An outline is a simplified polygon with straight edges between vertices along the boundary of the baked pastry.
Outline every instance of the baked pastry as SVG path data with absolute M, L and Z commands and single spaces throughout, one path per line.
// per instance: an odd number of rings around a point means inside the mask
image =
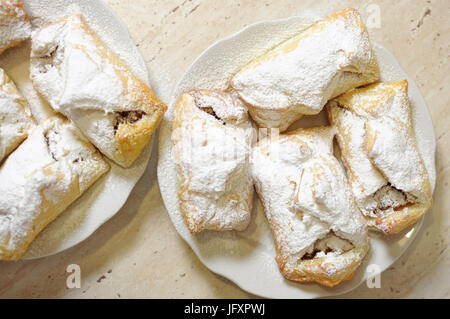
M 246 108 L 237 97 L 225 92 L 202 90 L 193 90 L 182 94 L 174 112 L 172 139 L 174 147 L 174 155 L 177 166 L 179 199 L 181 212 L 191 233 L 196 234 L 204 230 L 215 230 L 219 231 L 232 230 L 242 231 L 246 229 L 250 221 L 254 191 L 249 169 L 249 159 L 252 142 L 255 137 L 254 129 L 249 119 Z
M 28 132 L 34 127 L 35 123 L 34 118 L 33 118 L 27 101 L 21 93 L 17 89 L 14 83 L 9 78 L 4 70 L 0 68 L 0 162 L 22 142 L 28 136 Z
M 58 117 L 54 117 L 40 124 L 26 140 L 9 156 L 0 169 L 0 234 L 0 260 L 19 260 L 29 245 L 39 233 L 43 229 L 80 196 L 102 175 L 109 170 L 109 165 L 96 150 L 71 123 Z
M 22 0 L 0 0 L 0 54 L 9 48 L 18 45 L 23 41 L 27 39 L 31 36 L 31 31 L 32 29 L 30 19 L 26 11 Z
M 315 282 L 331 287 L 351 278 L 368 250 L 368 235 L 365 222 L 354 201 L 343 169 L 338 161 L 333 155 L 333 128 L 317 127 L 310 129 L 299 129 L 276 138 L 266 138 L 259 142 L 252 152 L 251 169 L 257 192 L 261 200 L 274 237 L 276 252 L 276 260 L 283 276 L 288 279 L 303 282 Z
M 147 144 L 155 131 L 166 109 L 165 105 L 146 84 L 131 73 L 127 66 L 108 49 L 86 24 L 81 15 L 73 15 L 37 31 L 32 38 L 31 67 L 31 78 L 35 87 L 43 97 L 47 99 L 52 107 L 65 115 L 74 122 L 95 146 L 105 155 L 122 166 L 129 168 Z
M 355 198 L 362 213 L 366 216 L 369 226 L 387 234 L 397 233 L 415 222 L 432 207 L 431 189 L 427 171 L 417 147 L 412 124 L 411 111 L 408 98 L 408 85 L 407 80 L 400 82 L 374 84 L 364 88 L 352 90 L 329 102 L 327 107 L 330 120 L 337 128 L 338 132 L 337 136 L 343 158 Z
M 356 87 L 377 81 L 379 77 L 379 67 L 371 46 L 368 33 L 357 10 L 351 8 L 336 13 L 314 24 L 296 36 L 284 42 L 244 67 L 231 81 L 231 86 L 236 90 L 247 105 L 251 116 L 260 127 L 277 128 L 283 131 L 304 114 L 311 115 L 319 113 L 328 100 Z

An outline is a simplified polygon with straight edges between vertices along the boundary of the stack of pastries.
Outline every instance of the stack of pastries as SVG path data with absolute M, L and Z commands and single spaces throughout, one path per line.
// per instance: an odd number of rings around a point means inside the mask
M 379 231 L 387 235 L 398 233 L 414 223 L 432 207 L 432 197 L 428 174 L 416 144 L 406 81 L 379 84 L 380 70 L 366 29 L 357 10 L 351 8 L 336 13 L 316 23 L 252 61 L 232 78 L 227 91 L 195 90 L 184 93 L 175 107 L 172 136 L 177 171 L 180 208 L 190 232 L 196 235 L 203 230 L 225 231 L 230 230 L 242 231 L 247 227 L 252 209 L 253 184 L 261 201 L 274 238 L 278 267 L 285 278 L 302 282 L 317 282 L 326 286 L 333 286 L 351 278 L 369 250 L 369 230 Z M 318 114 L 325 108 L 329 118 L 330 126 L 285 131 L 302 116 Z M 342 154 L 337 158 L 334 151 L 335 137 Z M 256 125 L 264 135 L 257 140 Z
M 0 187 L 0 260 L 17 260 L 21 258 L 30 244 L 42 230 L 110 169 L 110 163 L 104 156 L 123 167 L 130 167 L 144 149 L 157 127 L 166 109 L 165 105 L 146 84 L 135 76 L 129 69 L 99 38 L 88 26 L 81 15 L 75 14 L 36 30 L 32 35 L 30 76 L 35 88 L 58 114 L 38 123 L 33 116 L 29 103 L 1 68 L 0 71 Z M 0 0 L 0 52 L 20 43 L 31 37 L 31 23 L 21 0 Z

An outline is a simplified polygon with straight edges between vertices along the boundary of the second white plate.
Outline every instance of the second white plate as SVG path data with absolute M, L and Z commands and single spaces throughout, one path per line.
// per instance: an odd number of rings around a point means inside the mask
M 214 232 L 210 231 L 194 236 L 189 233 L 179 209 L 176 168 L 172 153 L 171 131 L 173 110 L 182 93 L 190 89 L 198 88 L 211 89 L 226 89 L 232 76 L 250 61 L 284 40 L 298 33 L 315 20 L 310 16 L 257 23 L 209 47 L 192 65 L 184 75 L 172 94 L 168 111 L 161 126 L 159 140 L 158 178 L 163 199 L 172 221 L 178 232 L 186 241 L 204 264 L 211 270 L 231 280 L 243 289 L 256 295 L 273 298 L 311 298 L 341 294 L 356 288 L 368 275 L 367 266 L 374 263 L 382 272 L 395 262 L 407 248 L 420 228 L 422 221 L 401 234 L 388 238 L 371 233 L 371 251 L 352 279 L 333 288 L 328 288 L 315 284 L 303 284 L 285 280 L 279 271 L 275 259 L 275 251 L 272 235 L 259 200 L 255 199 L 252 222 L 245 232 Z M 409 95 L 413 111 L 415 129 L 419 147 L 429 173 L 431 184 L 434 188 L 436 175 L 434 162 L 435 150 L 435 140 L 433 127 L 427 106 L 415 83 L 402 69 L 392 54 L 380 45 L 374 44 L 374 49 L 380 65 L 382 81 L 393 81 L 407 79 L 409 83 Z M 316 116 L 305 117 L 294 126 L 313 126 L 327 124 L 325 117 L 323 113 Z
M 74 246 L 88 237 L 103 224 L 117 213 L 123 205 L 136 184 L 144 172 L 150 159 L 153 139 L 135 162 L 132 167 L 125 169 L 111 162 L 111 170 L 99 180 L 53 222 L 43 230 L 30 246 L 23 259 L 39 258 L 57 253 Z M 133 73 L 148 84 L 149 78 L 145 62 L 136 45 L 130 36 L 126 26 L 110 8 L 100 0 L 25 0 L 25 5 L 35 28 L 55 21 L 73 13 L 81 13 L 89 25 L 112 50 L 129 66 Z M 41 121 L 52 115 L 53 111 L 49 105 L 42 100 L 34 89 L 29 77 L 29 63 L 30 45 L 29 41 L 19 47 L 8 50 L 0 58 L 0 67 L 4 68 L 30 103 L 34 116 Z

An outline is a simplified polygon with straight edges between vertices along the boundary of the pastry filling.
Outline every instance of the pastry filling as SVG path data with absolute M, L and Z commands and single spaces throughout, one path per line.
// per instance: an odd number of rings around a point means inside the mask
M 389 181 L 388 183 L 380 188 L 370 196 L 364 199 L 362 205 L 360 205 L 362 211 L 364 215 L 374 218 L 384 217 L 396 211 L 408 206 L 415 204 L 417 201 L 417 197 L 393 186 Z M 338 107 L 344 111 L 344 113 L 351 112 L 338 102 L 334 102 L 334 106 Z
M 146 114 L 144 111 L 123 111 L 121 112 L 117 112 L 115 113 L 114 122 L 114 132 L 116 133 L 118 129 L 121 124 L 132 124 L 137 122 L 143 118 Z
M 42 73 L 46 73 L 51 69 L 58 66 L 62 63 L 62 60 L 57 57 L 62 55 L 58 55 L 58 51 L 60 48 L 57 44 L 56 47 L 49 53 L 45 56 L 41 58 L 42 62 L 44 63 L 40 64 L 39 72 Z
M 54 141 L 52 140 L 50 135 L 53 134 L 59 134 L 56 132 L 46 132 L 44 135 L 45 142 L 47 147 L 48 151 L 52 158 L 55 162 L 58 161 L 57 156 L 56 158 L 56 153 L 52 150 L 54 146 Z
M 212 105 L 212 104 L 217 103 L 223 103 L 219 98 L 212 96 L 204 96 L 201 94 L 194 92 L 191 93 L 191 94 L 195 101 L 195 105 L 196 105 L 198 109 L 206 113 L 214 118 L 218 121 L 223 125 L 226 125 L 225 121 L 217 114 Z
M 372 217 L 382 217 L 394 212 L 396 210 L 411 205 L 415 203 L 416 199 L 413 195 L 406 193 L 401 190 L 396 188 L 389 183 L 382 187 L 373 194 L 367 201 L 365 207 L 366 212 Z
M 302 257 L 301 260 L 310 260 L 323 257 L 330 256 L 335 256 L 340 255 L 354 248 L 354 245 L 349 241 L 336 235 L 332 230 L 324 238 L 317 240 L 314 244 L 310 246 L 306 252 Z
M 66 147 L 64 147 L 67 141 L 63 138 L 64 133 L 62 132 L 60 133 L 54 129 L 44 133 L 44 137 L 47 149 L 52 158 L 56 162 L 66 160 L 70 161 L 72 164 L 76 164 L 84 162 L 87 157 L 89 157 L 89 153 L 85 151 L 79 152 L 72 152 L 68 151 Z
M 212 116 L 222 124 L 225 125 L 227 124 L 217 115 L 212 107 L 198 107 L 199 109 Z

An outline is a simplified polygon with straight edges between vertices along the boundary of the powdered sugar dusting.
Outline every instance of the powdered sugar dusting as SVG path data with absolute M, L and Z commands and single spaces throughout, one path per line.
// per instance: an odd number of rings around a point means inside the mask
M 124 89 L 121 80 L 116 72 L 116 68 L 105 58 L 101 56 L 91 35 L 81 28 L 81 15 L 72 15 L 67 19 L 40 30 L 33 35 L 31 72 L 31 76 L 35 84 L 44 96 L 48 97 L 52 106 L 58 111 L 66 113 L 73 109 L 84 109 L 101 110 L 108 114 L 117 111 L 128 110 L 129 106 L 124 96 Z
M 89 186 L 93 178 L 106 171 L 107 167 L 102 158 L 93 147 L 88 148 L 85 139 L 72 125 L 59 119 L 51 119 L 38 126 L 28 138 L 5 162 L 0 171 L 0 229 L 0 257 L 4 256 L 8 257 L 11 252 L 17 253 L 23 250 L 26 242 L 31 234 L 41 229 L 42 225 L 36 224 L 36 220 L 43 214 L 47 214 L 50 219 L 50 209 L 44 207 L 52 207 L 54 213 L 60 213 L 60 199 L 68 194 L 73 183 L 79 183 L 76 192 L 83 193 Z M 95 166 L 91 161 L 103 163 L 102 168 Z M 50 201 L 50 205 L 45 202 Z
M 21 0 L 0 0 L 0 54 L 6 49 L 19 43 L 29 38 L 31 34 L 31 24 L 27 13 L 22 9 L 23 1 Z
M 126 92 L 118 72 L 122 70 L 119 66 L 113 65 L 109 59 L 102 56 L 94 38 L 82 28 L 83 22 L 81 15 L 72 15 L 66 19 L 39 30 L 33 35 L 30 72 L 32 80 L 36 88 L 50 103 L 54 109 L 66 115 L 74 121 L 100 150 L 111 159 L 116 159 L 119 147 L 115 138 L 113 112 L 136 110 L 137 106 L 126 99 Z M 82 112 L 88 110 L 88 114 Z
M 361 217 L 358 209 L 354 203 L 343 169 L 332 154 L 332 129 L 318 129 L 307 131 L 299 130 L 273 141 L 269 139 L 261 141 L 254 149 L 252 155 L 252 175 L 255 181 L 256 188 L 265 208 L 265 212 L 272 227 L 279 256 L 283 260 L 287 259 L 287 268 L 295 269 L 303 256 L 307 254 L 313 254 L 311 258 L 327 256 L 327 248 L 331 250 L 332 255 L 338 255 L 355 247 L 362 247 L 367 245 L 367 234 L 364 221 Z M 316 250 L 320 250 L 318 254 L 314 254 Z
M 341 96 L 330 102 L 329 111 L 340 132 L 339 140 L 344 153 L 354 194 L 363 213 L 370 217 L 384 217 L 394 212 L 395 208 L 416 203 L 426 203 L 429 195 L 424 187 L 424 178 L 427 183 L 428 175 L 418 152 L 411 128 L 412 123 L 409 105 L 406 82 L 376 84 L 361 90 L 355 90 Z M 366 145 L 370 142 L 370 150 Z
M 253 184 L 250 177 L 249 166 L 250 149 L 253 141 L 254 130 L 241 101 L 227 92 L 207 91 L 190 91 L 183 95 L 176 111 L 173 136 L 175 158 L 178 168 L 179 192 L 184 215 L 191 231 L 197 233 L 205 229 L 222 230 L 244 230 L 249 224 L 253 201 Z
M 0 162 L 12 151 L 27 137 L 29 132 L 34 126 L 34 121 L 27 101 L 17 89 L 12 81 L 7 76 L 3 69 L 0 68 Z
M 262 127 L 279 127 L 282 132 L 302 114 L 318 114 L 328 100 L 352 88 L 376 81 L 379 77 L 379 70 L 371 46 L 368 34 L 361 22 L 359 14 L 356 10 L 348 9 L 318 22 L 311 27 L 250 63 L 232 79 L 231 85 L 247 103 L 251 105 L 250 110 L 256 122 Z M 278 113 L 292 113 L 288 116 L 284 117 Z
M 116 16 L 112 10 L 95 0 L 41 0 L 37 1 L 27 1 L 26 7 L 31 16 L 34 29 L 39 28 L 74 14 L 82 14 L 87 23 L 95 32 L 105 44 L 109 48 L 123 61 L 125 61 L 132 73 L 148 84 L 148 73 L 141 55 L 140 54 L 138 48 L 134 45 L 123 47 L 123 41 L 126 37 L 130 41 L 127 29 L 121 20 Z M 117 41 L 120 37 L 121 41 Z

